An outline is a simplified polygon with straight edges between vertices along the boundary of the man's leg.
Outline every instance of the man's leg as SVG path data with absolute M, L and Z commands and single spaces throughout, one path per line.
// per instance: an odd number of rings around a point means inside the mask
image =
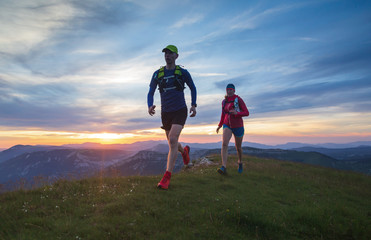
M 181 154 L 183 159 L 183 162 L 185 166 L 189 166 L 188 165 L 190 161 L 190 154 L 189 156 L 190 151 L 190 147 L 187 145 L 183 148 L 181 144 L 178 141 L 178 150 Z
M 178 139 L 181 131 L 183 127 L 182 125 L 175 125 L 173 124 L 170 130 L 171 131 L 166 131 L 166 135 L 168 142 L 169 147 L 169 151 L 167 159 L 167 168 L 165 173 L 163 177 L 159 183 L 158 183 L 157 187 L 164 189 L 168 189 L 171 177 L 172 172 L 174 167 L 176 158 L 177 158 L 178 146 Z
M 178 150 L 182 155 L 184 153 L 184 149 L 180 143 L 178 141 Z
M 176 162 L 177 155 L 179 148 L 178 140 L 181 132 L 183 128 L 183 126 L 178 124 L 173 124 L 170 130 L 171 131 L 166 131 L 167 138 L 169 147 L 169 151 L 167 161 L 167 171 L 172 172 L 175 165 L 175 160 Z

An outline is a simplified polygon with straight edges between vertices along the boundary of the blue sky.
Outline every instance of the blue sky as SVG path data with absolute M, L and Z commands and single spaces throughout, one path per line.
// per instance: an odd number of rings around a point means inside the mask
M 150 139 L 163 139 L 164 135 L 159 128 L 160 124 L 159 109 L 155 117 L 148 116 L 146 102 L 149 82 L 154 71 L 164 64 L 162 48 L 169 44 L 178 45 L 179 55 L 177 63 L 189 70 L 197 87 L 198 95 L 198 116 L 188 119 L 182 141 L 220 141 L 222 137 L 214 132 L 221 114 L 221 102 L 225 93 L 225 85 L 231 82 L 236 85 L 236 93 L 244 99 L 251 115 L 245 119 L 246 141 L 274 144 L 296 141 L 316 143 L 325 142 L 345 142 L 371 139 L 371 1 L 365 1 L 192 1 L 145 0 L 141 1 L 37 1 L 27 0 L 16 1 L 6 0 L 0 3 L 0 147 L 9 147 L 16 143 L 24 144 L 69 143 L 81 141 L 102 139 L 123 142 Z M 155 104 L 160 107 L 160 96 L 155 92 Z M 185 89 L 186 99 L 190 105 L 190 91 Z

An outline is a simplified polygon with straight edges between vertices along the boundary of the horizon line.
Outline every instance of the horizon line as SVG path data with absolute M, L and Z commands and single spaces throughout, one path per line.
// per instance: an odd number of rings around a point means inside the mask
M 61 147 L 71 145 L 80 145 L 93 144 L 103 146 L 108 146 L 127 145 L 131 145 L 139 143 L 154 142 L 168 142 L 165 140 L 147 140 L 145 141 L 138 141 L 131 143 L 106 143 L 94 142 L 74 143 L 70 143 L 58 145 L 38 144 L 33 145 L 31 144 L 16 144 L 8 148 L 6 148 L 0 147 L 0 151 L 6 150 L 12 148 L 16 146 L 31 146 L 35 147 L 38 146 L 57 147 Z M 261 146 L 273 147 L 282 146 L 290 144 L 305 144 L 309 146 L 328 145 L 346 145 L 367 143 L 366 146 L 371 146 L 371 141 L 354 141 L 343 143 L 325 142 L 327 143 L 316 143 L 294 142 L 288 142 L 281 144 L 269 145 L 271 144 L 265 144 L 254 142 L 253 142 L 246 141 L 242 143 L 243 146 L 248 144 L 263 145 Z M 189 142 L 179 141 L 180 143 L 187 144 L 198 144 L 202 145 L 211 144 L 218 144 L 222 143 L 222 141 L 212 142 L 201 143 L 197 142 Z M 229 143 L 234 146 L 234 144 L 233 140 Z M 358 145 L 361 146 L 363 145 Z

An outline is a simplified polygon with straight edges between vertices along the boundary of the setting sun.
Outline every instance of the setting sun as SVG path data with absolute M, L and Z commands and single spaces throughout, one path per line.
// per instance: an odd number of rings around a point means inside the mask
M 105 133 L 100 133 L 84 134 L 80 134 L 79 138 L 87 138 L 96 139 L 100 139 L 104 141 L 111 141 L 124 138 L 132 137 L 135 135 L 133 134 L 125 134 L 109 133 L 103 132 Z

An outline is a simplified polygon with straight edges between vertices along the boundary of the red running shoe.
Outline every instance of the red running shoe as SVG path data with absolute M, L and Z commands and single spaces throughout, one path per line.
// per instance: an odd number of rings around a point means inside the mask
M 167 171 L 166 171 L 163 177 L 159 183 L 158 183 L 157 187 L 163 189 L 167 190 L 169 186 L 171 176 L 171 172 Z
M 188 165 L 190 161 L 189 152 L 190 152 L 190 148 L 187 144 L 184 148 L 184 153 L 182 153 L 183 161 L 184 165 Z

